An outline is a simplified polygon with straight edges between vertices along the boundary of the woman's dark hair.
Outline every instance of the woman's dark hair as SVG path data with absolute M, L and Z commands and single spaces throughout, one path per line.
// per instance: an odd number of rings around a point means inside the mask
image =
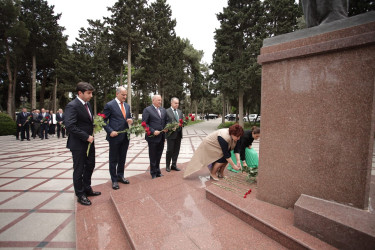
M 239 124 L 235 124 L 229 127 L 229 134 L 232 135 L 239 137 L 241 137 L 244 133 L 243 129 Z
M 254 126 L 251 128 L 252 132 L 252 133 L 256 134 L 260 134 L 260 128 L 256 126 Z
M 94 91 L 94 87 L 89 83 L 85 82 L 79 82 L 77 85 L 76 90 L 78 94 L 78 91 L 81 91 L 83 93 L 86 91 Z

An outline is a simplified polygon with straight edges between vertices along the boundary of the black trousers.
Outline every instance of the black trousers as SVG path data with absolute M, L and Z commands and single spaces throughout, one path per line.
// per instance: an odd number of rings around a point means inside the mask
M 40 123 L 38 122 L 34 122 L 34 129 L 32 133 L 32 137 L 35 139 L 37 135 L 40 137 Z
M 116 182 L 118 177 L 124 177 L 124 170 L 126 159 L 127 152 L 129 145 L 129 140 L 125 139 L 120 143 L 109 142 L 109 170 L 112 182 Z
M 89 154 L 87 157 L 87 147 L 83 147 L 82 149 L 76 150 L 71 150 L 73 159 L 73 178 L 74 190 L 77 197 L 82 196 L 86 192 L 91 190 L 91 178 L 93 171 L 95 167 L 95 147 L 93 143 L 90 148 Z
M 175 139 L 167 139 L 167 143 L 166 160 L 166 166 L 169 167 L 170 165 L 171 160 L 172 160 L 172 164 L 171 167 L 177 167 L 177 161 L 180 150 L 181 142 L 181 137 L 177 136 L 179 137 Z
M 44 138 L 47 139 L 48 137 L 48 133 L 49 125 L 46 123 L 42 123 L 40 127 L 40 136 L 43 140 Z
M 151 176 L 157 176 L 155 175 L 161 174 L 160 167 L 160 162 L 164 147 L 164 139 L 162 139 L 161 142 L 156 143 L 152 142 L 148 142 L 149 151 L 150 167 L 150 172 Z
M 61 124 L 57 123 L 57 135 L 59 139 L 60 137 L 60 131 L 62 135 L 62 137 L 65 137 L 65 130 L 67 129 L 63 128 L 62 128 Z
M 25 138 L 25 133 L 26 135 L 26 139 L 29 139 L 30 135 L 29 130 L 29 125 L 27 122 L 26 124 L 21 126 L 21 139 L 24 140 Z

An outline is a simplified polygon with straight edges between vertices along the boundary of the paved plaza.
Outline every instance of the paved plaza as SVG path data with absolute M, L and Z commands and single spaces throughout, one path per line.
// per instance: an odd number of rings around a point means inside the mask
M 53 137 L 47 140 L 33 139 L 23 142 L 16 140 L 14 136 L 1 136 L 0 141 L 1 147 L 0 154 L 0 247 L 13 249 L 18 248 L 26 249 L 45 248 L 74 249 L 76 245 L 75 238 L 75 206 L 76 200 L 73 189 L 72 176 L 72 159 L 70 151 L 66 147 L 66 139 Z M 188 162 L 204 137 L 217 128 L 222 119 L 216 119 L 203 122 L 185 128 L 178 163 Z M 131 139 L 127 156 L 125 176 L 129 177 L 141 174 L 149 171 L 148 145 L 143 137 L 135 137 Z M 96 166 L 92 178 L 92 186 L 98 185 L 109 181 L 108 158 L 108 144 L 105 138 L 105 131 L 96 134 Z M 165 167 L 165 160 L 166 144 L 160 164 Z M 254 148 L 259 151 L 259 143 L 254 143 Z M 127 188 L 122 184 L 119 188 Z
M 66 147 L 66 139 L 51 137 L 47 140 L 33 139 L 29 141 L 17 141 L 14 136 L 1 136 L 0 141 L 2 146 L 0 152 L 0 247 L 4 249 L 72 249 L 76 248 L 75 215 L 76 198 L 74 194 L 72 180 L 72 160 L 70 151 Z M 221 121 L 220 119 L 207 121 L 185 128 L 179 160 L 180 164 L 188 162 L 204 137 L 217 128 Z M 125 176 L 130 177 L 142 174 L 149 171 L 148 146 L 143 137 L 133 137 L 129 147 L 126 164 Z M 105 131 L 96 134 L 96 167 L 92 178 L 93 186 L 109 182 L 108 157 L 108 144 L 105 138 Z M 259 153 L 259 142 L 255 141 L 253 148 Z M 161 165 L 165 167 L 165 148 L 163 154 Z M 375 157 L 374 155 L 372 175 L 375 175 Z M 120 190 L 129 187 L 120 184 Z

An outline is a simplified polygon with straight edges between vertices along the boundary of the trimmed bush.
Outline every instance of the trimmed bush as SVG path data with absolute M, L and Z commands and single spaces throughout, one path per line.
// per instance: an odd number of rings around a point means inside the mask
M 244 122 L 244 129 L 251 129 L 253 125 L 254 126 L 260 127 L 260 122 L 256 122 L 254 125 L 254 123 Z M 226 122 L 223 124 L 221 123 L 218 127 L 218 129 L 224 128 L 228 128 L 232 125 L 236 123 L 237 122 Z
M 0 136 L 7 135 L 16 135 L 16 123 L 9 115 L 4 113 L 0 113 Z

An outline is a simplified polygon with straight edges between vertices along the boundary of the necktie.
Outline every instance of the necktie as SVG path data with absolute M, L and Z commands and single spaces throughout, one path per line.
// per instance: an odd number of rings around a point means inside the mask
M 157 109 L 158 113 L 160 118 L 161 118 L 161 113 L 158 107 Z
M 179 119 L 176 109 L 174 109 L 174 113 L 176 121 L 179 122 Z
M 121 109 L 124 119 L 126 119 L 126 114 L 123 103 L 122 101 L 120 104 L 121 105 Z
M 92 119 L 92 117 L 87 104 L 86 102 L 85 105 L 84 105 L 89 115 L 90 119 L 91 121 Z

